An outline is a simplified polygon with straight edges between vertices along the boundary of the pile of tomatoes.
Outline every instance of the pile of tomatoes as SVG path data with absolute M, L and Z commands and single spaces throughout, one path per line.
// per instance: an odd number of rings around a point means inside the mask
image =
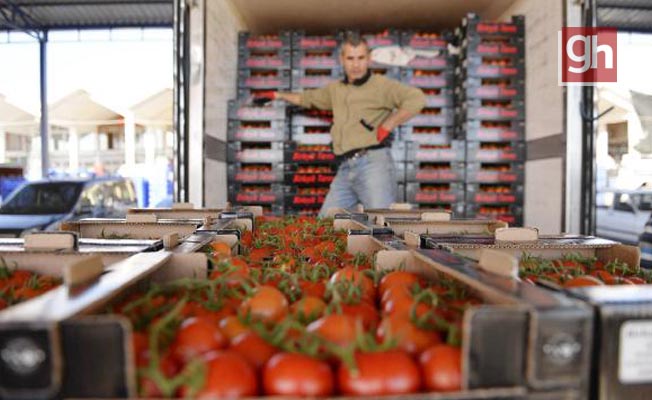
M 8 267 L 3 260 L 0 266 L 0 310 L 23 301 L 30 299 L 44 293 L 60 284 L 62 280 L 53 277 L 40 275 L 29 271 Z
M 377 273 L 372 267 L 372 260 L 363 254 L 346 253 L 346 233 L 333 231 L 332 221 L 306 217 L 284 218 L 266 217 L 258 220 L 256 234 L 245 233 L 241 240 L 245 255 L 232 256 L 230 247 L 214 242 L 208 250 L 213 266 L 208 279 L 184 279 L 150 287 L 147 291 L 130 295 L 111 310 L 128 316 L 134 326 L 133 347 L 137 366 L 140 395 L 150 397 L 231 398 L 262 395 L 299 396 L 364 395 L 373 396 L 431 391 L 455 391 L 461 388 L 461 358 L 459 345 L 462 327 L 462 316 L 467 307 L 481 302 L 458 282 L 443 278 L 436 282 L 427 282 L 415 274 L 399 269 Z
M 634 284 L 647 284 L 652 282 L 652 273 L 637 266 L 631 266 L 621 261 L 616 260 L 606 263 L 594 257 L 587 257 L 576 254 L 568 254 L 560 259 L 550 260 L 525 254 L 521 257 L 519 275 L 525 282 L 534 283 L 540 280 L 547 280 L 564 287 L 571 287 Z

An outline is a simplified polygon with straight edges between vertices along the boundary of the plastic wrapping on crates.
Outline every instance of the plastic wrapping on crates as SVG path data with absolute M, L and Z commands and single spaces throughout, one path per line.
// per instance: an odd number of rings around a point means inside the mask
M 441 55 L 441 52 L 437 50 L 416 50 L 409 47 L 391 46 L 385 46 L 376 48 L 371 51 L 371 61 L 387 65 L 406 67 L 415 57 L 433 58 Z

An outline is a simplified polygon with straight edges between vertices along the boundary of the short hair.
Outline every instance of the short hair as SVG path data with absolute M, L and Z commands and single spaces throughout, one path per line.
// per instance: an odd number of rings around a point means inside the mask
M 363 44 L 369 52 L 370 49 L 367 41 L 359 32 L 348 31 L 344 33 L 344 38 L 341 44 L 340 49 L 340 54 L 343 54 L 343 50 L 345 45 L 349 45 L 353 47 L 357 47 Z

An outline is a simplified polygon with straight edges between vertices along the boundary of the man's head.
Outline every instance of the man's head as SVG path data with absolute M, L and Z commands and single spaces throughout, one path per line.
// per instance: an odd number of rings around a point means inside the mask
M 344 69 L 345 74 L 349 82 L 352 82 L 365 76 L 368 72 L 370 60 L 370 53 L 368 45 L 365 39 L 358 34 L 348 33 L 345 38 L 340 49 L 340 62 Z

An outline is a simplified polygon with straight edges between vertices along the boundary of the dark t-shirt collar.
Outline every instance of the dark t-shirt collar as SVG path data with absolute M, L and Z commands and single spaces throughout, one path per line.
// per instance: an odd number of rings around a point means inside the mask
M 371 71 L 369 69 L 366 74 L 363 77 L 356 79 L 355 78 L 351 84 L 355 86 L 360 86 L 364 84 L 370 79 L 371 75 Z M 343 80 L 341 81 L 345 84 L 349 84 L 349 81 L 347 76 L 345 75 Z

